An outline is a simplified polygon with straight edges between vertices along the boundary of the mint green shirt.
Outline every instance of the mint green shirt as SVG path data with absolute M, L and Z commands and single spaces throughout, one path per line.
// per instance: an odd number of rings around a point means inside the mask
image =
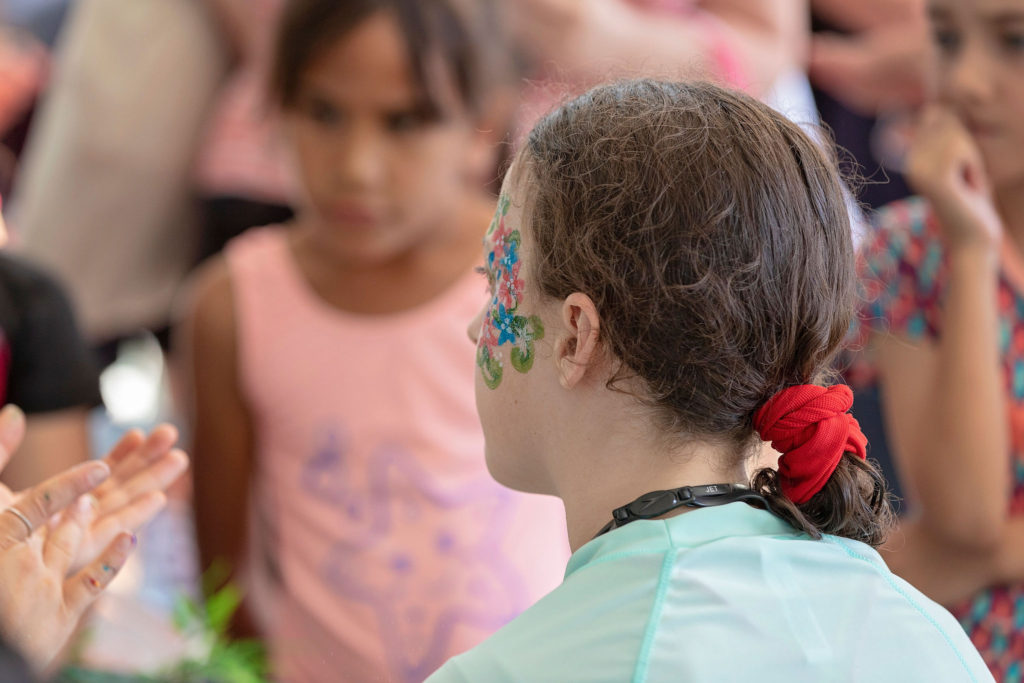
M 797 681 L 851 681 L 903 683 L 913 681 L 993 681 L 984 663 L 953 616 L 888 570 L 878 553 L 865 544 L 829 535 L 817 542 L 771 514 L 738 502 L 724 506 L 693 510 L 666 520 L 636 521 L 590 542 L 573 554 L 561 585 L 478 647 L 452 659 L 428 679 L 429 683 L 530 681 L 584 682 Z

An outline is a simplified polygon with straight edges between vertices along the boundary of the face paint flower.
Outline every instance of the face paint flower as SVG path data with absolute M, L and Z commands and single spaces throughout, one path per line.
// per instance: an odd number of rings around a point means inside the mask
M 508 308 L 516 308 L 518 304 L 518 299 L 523 288 L 524 284 L 522 280 L 518 275 L 519 266 L 517 264 L 516 268 L 508 278 L 504 278 L 498 285 L 496 295 L 499 303 L 504 305 Z
M 477 364 L 488 387 L 494 389 L 500 384 L 505 367 L 498 347 L 505 345 L 512 347 L 509 357 L 512 367 L 525 374 L 532 366 L 535 354 L 534 342 L 543 338 L 544 330 L 539 317 L 522 315 L 519 309 L 523 296 L 524 282 L 520 275 L 522 264 L 520 259 L 521 233 L 506 222 L 510 201 L 506 194 L 501 196 L 495 216 L 490 225 L 485 242 L 487 249 L 486 268 L 493 295 L 490 307 L 485 315 L 478 343 Z

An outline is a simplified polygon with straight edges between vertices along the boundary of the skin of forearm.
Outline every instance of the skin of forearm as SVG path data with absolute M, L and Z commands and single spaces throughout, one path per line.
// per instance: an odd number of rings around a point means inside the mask
M 996 554 L 969 550 L 950 545 L 934 535 L 927 527 L 917 520 L 903 522 L 881 550 L 881 555 L 893 572 L 913 585 L 935 601 L 948 607 L 956 604 L 998 581 Z
M 1013 518 L 1008 521 L 998 542 L 991 552 L 952 547 L 941 538 L 937 538 L 918 520 L 905 520 L 881 550 L 881 554 L 892 571 L 941 604 L 950 607 L 993 585 L 1024 582 L 1024 518 Z
M 779 26 L 780 19 L 741 11 L 728 3 L 710 3 L 699 12 L 707 21 L 695 21 L 643 12 L 619 0 L 590 0 L 581 37 L 585 41 L 578 57 L 559 60 L 573 76 L 585 81 L 606 78 L 612 73 L 625 74 L 639 71 L 661 77 L 681 77 L 706 76 L 715 67 L 708 57 L 716 41 L 735 54 L 748 82 L 743 84 L 755 95 L 762 95 L 786 69 L 800 62 L 806 52 L 804 39 L 791 40 L 796 28 L 788 30 Z
M 964 250 L 950 254 L 949 279 L 942 334 L 938 346 L 940 356 L 929 408 L 922 413 L 925 423 L 918 426 L 919 439 L 914 478 L 924 520 L 943 519 L 935 531 L 942 536 L 941 528 L 949 529 L 955 538 L 982 546 L 997 539 L 1007 513 L 1009 490 L 1008 443 L 1005 400 L 998 345 L 997 284 L 997 259 L 993 254 L 980 250 Z

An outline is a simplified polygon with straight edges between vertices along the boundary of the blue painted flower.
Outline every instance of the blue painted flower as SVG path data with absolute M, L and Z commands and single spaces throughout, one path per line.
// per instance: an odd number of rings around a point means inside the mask
M 505 252 L 499 263 L 507 273 L 511 273 L 513 270 L 513 266 L 519 261 L 518 250 L 518 243 L 513 240 L 505 240 Z
M 515 316 L 507 310 L 504 304 L 499 304 L 495 320 L 496 326 L 499 332 L 499 338 L 497 343 L 499 346 L 506 343 L 516 343 L 516 335 L 514 329 L 514 322 Z

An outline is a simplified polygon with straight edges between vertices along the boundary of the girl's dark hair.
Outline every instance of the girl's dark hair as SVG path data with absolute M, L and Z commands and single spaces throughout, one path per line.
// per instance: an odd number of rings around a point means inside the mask
M 738 463 L 761 443 L 752 426 L 753 413 L 782 387 L 827 381 L 830 365 L 849 327 L 854 304 L 855 276 L 850 225 L 835 159 L 792 122 L 750 97 L 704 83 L 689 84 L 639 80 L 601 86 L 559 108 L 536 125 L 518 158 L 531 179 L 524 208 L 535 244 L 534 278 L 545 295 L 561 299 L 578 290 L 591 297 L 601 315 L 601 337 L 620 365 L 608 385 L 619 390 L 624 379 L 640 380 L 642 400 L 653 406 L 664 430 L 683 439 L 698 439 L 730 446 Z M 752 482 L 776 513 L 816 538 L 825 532 L 880 545 L 894 522 L 884 480 L 875 466 L 847 453 L 823 489 L 802 506 L 782 495 L 774 470 L 757 471 Z
M 310 64 L 327 48 L 374 14 L 384 11 L 393 13 L 403 33 L 413 71 L 426 107 L 437 117 L 443 111 L 436 94 L 438 88 L 436 64 L 447 69 L 462 103 L 474 114 L 481 114 L 496 83 L 507 82 L 512 69 L 506 55 L 494 0 L 288 0 L 281 17 L 270 84 L 271 95 L 282 107 L 293 105 L 300 89 L 302 76 Z

